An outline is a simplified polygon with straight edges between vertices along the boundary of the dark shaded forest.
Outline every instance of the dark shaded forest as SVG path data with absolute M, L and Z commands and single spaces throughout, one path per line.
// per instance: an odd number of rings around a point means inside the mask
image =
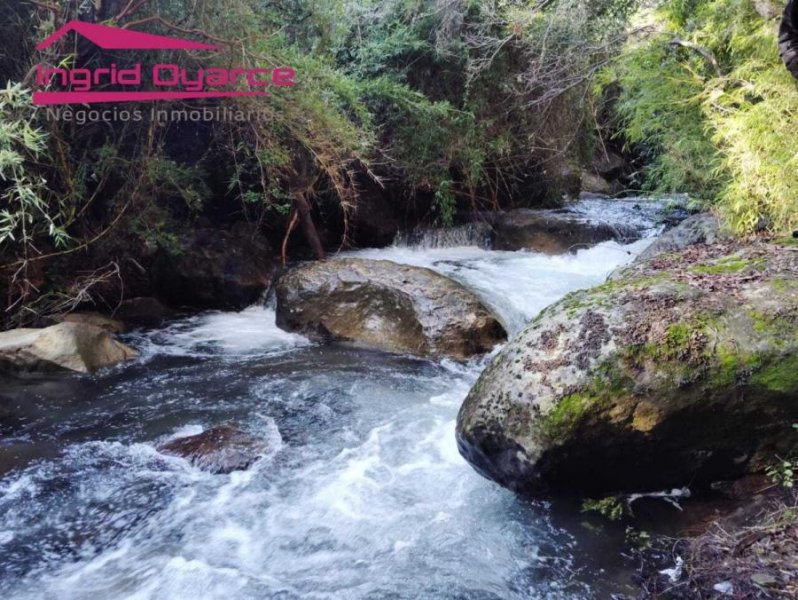
M 589 186 L 610 195 L 632 191 L 688 193 L 696 204 L 715 208 L 739 234 L 761 229 L 785 231 L 797 225 L 794 137 L 798 90 L 779 58 L 776 36 L 783 5 L 745 0 L 638 2 L 634 0 L 544 1 L 393 0 L 389 2 L 218 0 L 70 0 L 55 2 L 15 0 L 3 3 L 0 34 L 2 210 L 0 214 L 0 253 L 4 323 L 16 326 L 85 302 L 112 307 L 124 297 L 147 295 L 171 276 L 158 274 L 185 253 L 195 233 L 268 245 L 275 257 L 321 256 L 340 248 L 389 245 L 398 231 L 422 225 L 451 225 L 499 208 L 555 206 Z M 57 119 L 31 104 L 31 90 L 36 88 L 36 67 L 94 68 L 135 61 L 180 63 L 185 69 L 289 66 L 297 70 L 296 86 L 277 90 L 269 97 L 161 103 L 160 108 L 209 108 L 260 112 L 258 121 L 158 122 L 148 118 L 125 122 L 81 122 L 90 106 L 74 106 L 74 119 Z M 34 45 L 73 19 L 221 45 L 221 51 L 108 51 L 72 34 L 41 52 Z

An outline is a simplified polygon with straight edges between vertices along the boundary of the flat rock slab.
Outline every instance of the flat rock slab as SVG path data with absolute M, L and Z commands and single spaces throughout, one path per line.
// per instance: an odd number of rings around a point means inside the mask
M 300 332 L 316 340 L 352 342 L 365 347 L 429 357 L 449 357 L 461 359 L 488 352 L 497 344 L 506 339 L 506 332 L 497 318 L 475 295 L 458 283 L 429 269 L 398 264 L 389 261 L 352 258 L 312 263 L 293 270 L 282 277 L 276 287 L 277 309 L 277 325 L 286 330 Z

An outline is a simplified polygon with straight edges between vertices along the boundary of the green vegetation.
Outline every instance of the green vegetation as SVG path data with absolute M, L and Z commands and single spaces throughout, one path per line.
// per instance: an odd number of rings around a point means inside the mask
M 582 512 L 595 512 L 611 520 L 615 521 L 619 520 L 628 514 L 628 507 L 621 499 L 611 496 L 599 500 L 587 499 L 582 502 Z
M 15 102 L 2 105 L 2 132 L 23 126 L 38 137 L 27 137 L 28 148 L 13 148 L 17 180 L 2 187 L 8 201 L 0 244 L 0 266 L 7 281 L 0 293 L 18 307 L 63 284 L 49 277 L 33 286 L 31 273 L 66 255 L 92 270 L 113 263 L 128 265 L 127 255 L 145 266 L 153 250 L 179 254 L 182 235 L 207 219 L 222 228 L 244 220 L 258 225 L 276 248 L 288 235 L 294 215 L 324 223 L 329 247 L 350 243 L 350 221 L 364 191 L 372 188 L 388 202 L 411 222 L 451 224 L 460 212 L 518 205 L 557 204 L 596 145 L 593 99 L 589 95 L 590 78 L 618 52 L 632 2 L 625 0 L 562 0 L 552 3 L 410 0 L 290 0 L 146 0 L 129 4 L 110 1 L 91 3 L 11 3 L 0 8 L 5 33 L 0 51 L 7 80 L 31 86 L 33 67 L 40 62 L 61 67 L 99 67 L 116 60 L 123 69 L 128 58 L 67 39 L 39 52 L 34 45 L 72 19 L 213 42 L 223 47 L 216 52 L 137 52 L 135 59 L 147 65 L 167 59 L 187 68 L 291 66 L 297 70 L 297 86 L 277 91 L 268 99 L 247 97 L 223 100 L 227 109 L 260 112 L 261 119 L 206 124 L 156 123 L 147 118 L 123 123 L 96 123 L 46 119 L 44 110 L 34 110 L 23 87 L 13 83 Z M 36 230 L 20 232 L 22 210 L 36 210 Z M 219 106 L 219 101 L 198 101 L 190 106 Z M 308 237 L 318 257 L 324 251 Z M 147 112 L 151 105 L 128 105 Z
M 146 268 L 155 252 L 180 254 L 183 235 L 209 220 L 222 229 L 243 221 L 256 225 L 276 249 L 287 240 L 299 214 L 307 245 L 322 257 L 322 242 L 307 233 L 322 224 L 327 248 L 351 245 L 355 207 L 382 202 L 409 227 L 420 223 L 450 225 L 465 213 L 514 206 L 552 206 L 578 191 L 581 171 L 592 169 L 604 149 L 625 147 L 629 166 L 642 166 L 642 187 L 651 191 L 689 192 L 697 203 L 717 207 L 740 233 L 763 227 L 782 232 L 798 225 L 798 183 L 794 145 L 798 90 L 777 56 L 774 29 L 779 6 L 762 18 L 751 0 L 663 0 L 654 7 L 636 0 L 557 0 L 553 2 L 378 0 L 146 0 L 130 4 L 108 1 L 91 3 L 7 3 L 1 9 L 0 63 L 4 74 L 1 123 L 0 291 L 8 309 L 32 303 L 42 294 L 63 292 L 71 283 L 68 272 L 119 265 L 122 284 L 136 277 L 130 258 Z M 297 70 L 297 85 L 263 98 L 224 99 L 226 109 L 259 112 L 261 119 L 197 124 L 140 121 L 97 123 L 49 119 L 29 104 L 35 64 L 92 68 L 131 59 L 68 40 L 37 52 L 36 43 L 72 19 L 220 43 L 217 52 L 138 52 L 135 58 L 146 64 L 168 59 L 188 68 L 290 66 Z M 63 281 L 48 274 L 53 260 L 59 261 Z M 221 101 L 203 100 L 189 106 L 216 108 Z M 105 289 L 102 297 L 112 304 L 115 293 Z
M 709 264 L 701 264 L 692 266 L 690 269 L 694 273 L 702 275 L 712 275 L 735 274 L 749 269 L 762 270 L 764 267 L 764 260 L 753 260 L 742 257 L 734 256 L 728 256 Z
M 783 3 L 763 7 L 773 9 L 763 18 L 751 0 L 692 0 L 659 2 L 657 10 L 638 16 L 647 33 L 630 41 L 618 62 L 601 75 L 604 82 L 619 82 L 621 91 L 617 106 L 624 138 L 649 158 L 645 173 L 646 189 L 688 193 L 718 207 L 730 226 L 739 232 L 748 232 L 761 225 L 780 232 L 798 226 L 798 179 L 795 174 L 798 158 L 795 152 L 794 133 L 798 125 L 798 88 L 779 58 L 776 43 L 777 23 Z
M 792 489 L 795 484 L 795 476 L 798 471 L 798 460 L 778 458 L 777 462 L 771 465 L 766 468 L 766 474 L 774 484 L 786 489 Z M 790 517 L 790 523 L 795 521 L 796 516 L 793 513 Z M 791 426 L 798 432 L 798 423 Z
M 774 392 L 784 394 L 794 393 L 798 388 L 798 357 L 793 357 L 789 358 L 784 358 L 771 365 L 765 365 L 751 377 L 751 383 L 761 388 Z
M 542 415 L 539 424 L 541 434 L 551 440 L 564 439 L 592 415 L 622 398 L 630 394 L 632 380 L 609 360 L 606 364 L 600 365 L 594 369 L 592 378 L 589 383 L 580 390 L 569 394 L 559 399 L 549 412 Z
M 9 83 L 4 90 L 0 90 L 0 109 L 5 117 L 0 122 L 0 179 L 6 184 L 2 194 L 2 209 L 0 213 L 0 243 L 18 243 L 25 253 L 30 252 L 30 247 L 40 235 L 48 236 L 59 247 L 65 246 L 70 239 L 64 228 L 68 220 L 66 203 L 52 197 L 45 180 L 35 176 L 30 168 L 31 163 L 44 159 L 47 146 L 47 134 L 35 126 L 34 118 L 30 109 L 31 95 L 18 84 Z

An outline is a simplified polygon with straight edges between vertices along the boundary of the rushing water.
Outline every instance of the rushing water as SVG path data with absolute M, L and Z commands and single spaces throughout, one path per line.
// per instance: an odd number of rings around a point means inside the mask
M 617 552 L 606 537 L 580 527 L 580 515 L 524 500 L 478 476 L 458 454 L 454 438 L 455 415 L 464 397 L 489 357 L 463 364 L 423 360 L 338 346 L 319 347 L 275 327 L 273 310 L 255 306 L 240 313 L 211 313 L 180 320 L 161 330 L 131 334 L 126 340 L 143 351 L 140 360 L 90 377 L 67 376 L 0 381 L 0 593 L 3 599 L 74 599 L 461 598 L 465 599 L 602 598 L 619 589 Z M 465 283 L 493 307 L 512 331 L 566 292 L 598 283 L 615 267 L 628 261 L 649 242 L 645 239 L 628 247 L 608 242 L 570 256 L 550 257 L 532 253 L 495 252 L 474 247 L 423 249 L 398 247 L 357 254 L 430 267 Z M 271 453 L 247 471 L 212 476 L 155 450 L 157 443 L 229 421 L 270 441 Z

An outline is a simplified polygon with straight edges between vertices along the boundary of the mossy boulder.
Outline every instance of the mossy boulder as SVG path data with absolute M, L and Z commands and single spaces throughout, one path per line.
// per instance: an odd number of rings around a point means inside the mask
M 497 318 L 475 295 L 458 283 L 428 269 L 404 265 L 382 260 L 342 259 L 309 264 L 293 270 L 280 278 L 276 286 L 277 325 L 285 330 L 300 332 L 319 341 L 344 341 L 366 347 L 427 357 L 449 357 L 461 359 L 490 351 L 496 344 L 506 339 L 506 332 Z
M 458 417 L 457 436 L 461 453 L 481 473 L 512 489 L 531 494 L 561 490 L 590 494 L 704 484 L 761 469 L 778 455 L 787 456 L 798 449 L 792 423 L 798 422 L 798 248 L 772 241 L 695 246 L 676 253 L 666 253 L 628 267 L 603 286 L 571 294 L 542 313 L 495 357 L 466 398 Z

